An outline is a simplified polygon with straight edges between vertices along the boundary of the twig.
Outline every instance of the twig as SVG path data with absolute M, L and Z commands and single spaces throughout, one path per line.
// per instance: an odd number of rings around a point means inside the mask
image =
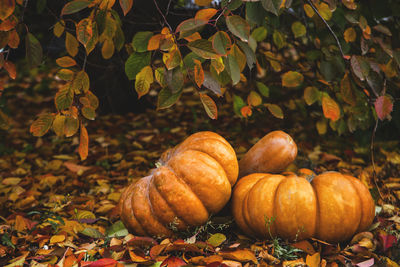
M 220 18 L 225 12 L 227 10 L 229 3 L 230 5 L 231 0 L 228 1 L 228 2 L 221 12 L 215 20 L 214 26 L 216 27 L 217 25 L 217 23 Z
M 373 170 L 373 177 L 374 183 L 376 187 L 381 198 L 382 200 L 383 198 L 383 197 L 378 186 L 377 181 L 377 177 L 375 165 L 374 148 L 374 142 L 377 129 L 379 121 L 379 119 L 376 119 L 376 122 L 372 133 L 371 140 L 371 144 L 370 148 L 371 152 L 371 158 Z
M 169 23 L 168 22 L 165 15 L 163 13 L 160 9 L 157 3 L 157 0 L 153 0 L 154 3 L 160 15 L 163 17 L 164 21 L 164 22 L 168 27 L 171 33 L 173 32 L 173 30 Z M 170 4 L 169 2 L 168 7 Z
M 335 39 L 340 50 L 342 57 L 345 58 L 345 56 L 341 46 L 340 42 L 338 38 L 330 26 L 325 19 L 324 19 L 315 6 L 311 1 L 312 0 L 306 0 L 312 8 L 324 23 L 327 27 Z

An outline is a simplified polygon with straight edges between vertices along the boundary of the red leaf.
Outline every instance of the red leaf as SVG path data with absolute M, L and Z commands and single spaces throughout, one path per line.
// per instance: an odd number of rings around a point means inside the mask
M 170 256 L 162 262 L 160 266 L 162 267 L 163 266 L 174 267 L 178 267 L 182 266 L 187 265 L 183 260 L 177 257 L 171 256 Z
M 386 118 L 390 120 L 390 113 L 392 112 L 393 108 L 393 104 L 391 100 L 388 96 L 382 96 L 378 97 L 374 104 L 377 115 L 380 120 L 384 120 Z
M 84 266 L 91 267 L 99 267 L 114 266 L 119 263 L 115 260 L 110 258 L 104 258 L 93 262 L 88 265 L 86 265 Z
M 397 238 L 395 236 L 381 233 L 380 232 L 379 237 L 381 240 L 384 252 L 385 252 L 390 248 L 397 242 Z

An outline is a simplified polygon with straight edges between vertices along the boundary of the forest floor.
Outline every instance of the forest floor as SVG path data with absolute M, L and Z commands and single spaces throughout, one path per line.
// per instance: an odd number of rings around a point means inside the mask
M 36 115 L 45 109 L 54 113 L 53 96 L 30 94 L 17 90 L 6 102 L 13 126 L 7 131 L 0 131 L 0 266 L 135 266 L 139 265 L 162 266 L 202 265 L 207 266 L 304 266 L 399 266 L 400 258 L 400 153 L 399 141 L 376 142 L 374 166 L 371 161 L 371 152 L 368 146 L 359 146 L 352 135 L 338 136 L 332 132 L 320 137 L 313 125 L 296 119 L 295 113 L 279 120 L 266 113 L 247 121 L 234 115 L 231 104 L 220 100 L 218 120 L 210 120 L 204 111 L 201 102 L 190 92 L 185 93 L 182 100 L 170 109 L 157 111 L 149 110 L 141 114 L 113 115 L 103 115 L 87 123 L 90 139 L 88 160 L 81 162 L 77 153 L 78 137 L 58 138 L 51 132 L 40 138 L 35 138 L 29 132 L 29 127 Z M 214 216 L 206 225 L 181 234 L 179 238 L 167 239 L 134 236 L 128 232 L 120 221 L 116 208 L 122 189 L 134 180 L 144 176 L 152 169 L 163 151 L 177 144 L 194 132 L 205 130 L 215 131 L 227 139 L 235 149 L 239 158 L 259 139 L 269 132 L 278 129 L 285 130 L 293 137 L 299 148 L 298 158 L 289 168 L 293 170 L 303 167 L 311 168 L 318 173 L 327 170 L 335 170 L 351 174 L 367 185 L 376 201 L 377 215 L 369 231 L 357 235 L 353 239 L 341 244 L 331 244 L 315 239 L 293 242 L 277 239 L 267 241 L 255 240 L 245 236 L 236 226 L 228 209 Z M 32 86 L 29 80 L 19 85 L 27 89 Z

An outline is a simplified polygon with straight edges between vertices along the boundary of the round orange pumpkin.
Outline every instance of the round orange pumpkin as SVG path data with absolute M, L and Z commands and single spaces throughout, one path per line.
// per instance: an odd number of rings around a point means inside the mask
M 239 178 L 252 173 L 279 173 L 285 169 L 289 164 L 293 162 L 297 155 L 297 146 L 291 136 L 282 131 L 274 131 L 267 134 L 254 145 L 248 151 L 239 162 Z
M 232 208 L 234 216 L 239 227 L 246 233 L 258 238 L 266 238 L 279 237 L 291 240 L 300 240 L 311 237 L 330 242 L 338 242 L 348 240 L 356 233 L 366 230 L 373 221 L 375 208 L 373 200 L 366 186 L 356 178 L 336 172 L 327 172 L 314 177 L 311 183 L 304 178 L 291 174 L 287 176 L 271 174 L 255 173 L 240 179 L 234 188 Z
M 214 132 L 200 132 L 192 135 L 174 148 L 166 151 L 161 157 L 159 166 L 147 176 L 128 186 L 122 194 L 119 204 L 119 208 L 121 219 L 131 232 L 139 235 L 164 236 L 170 236 L 174 233 L 170 229 L 183 230 L 191 226 L 196 226 L 204 224 L 212 213 L 216 213 L 223 208 L 230 198 L 231 194 L 231 187 L 235 184 L 238 174 L 238 164 L 234 150 L 224 138 Z

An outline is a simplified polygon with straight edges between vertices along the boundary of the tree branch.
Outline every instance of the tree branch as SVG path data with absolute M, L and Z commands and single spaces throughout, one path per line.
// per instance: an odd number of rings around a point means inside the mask
M 324 19 L 315 6 L 312 2 L 311 0 L 306 0 L 312 8 L 316 14 L 317 14 L 327 27 L 335 39 L 338 46 L 340 50 L 342 57 L 345 58 L 344 52 L 343 51 L 339 40 L 337 36 L 332 29 L 325 19 Z

